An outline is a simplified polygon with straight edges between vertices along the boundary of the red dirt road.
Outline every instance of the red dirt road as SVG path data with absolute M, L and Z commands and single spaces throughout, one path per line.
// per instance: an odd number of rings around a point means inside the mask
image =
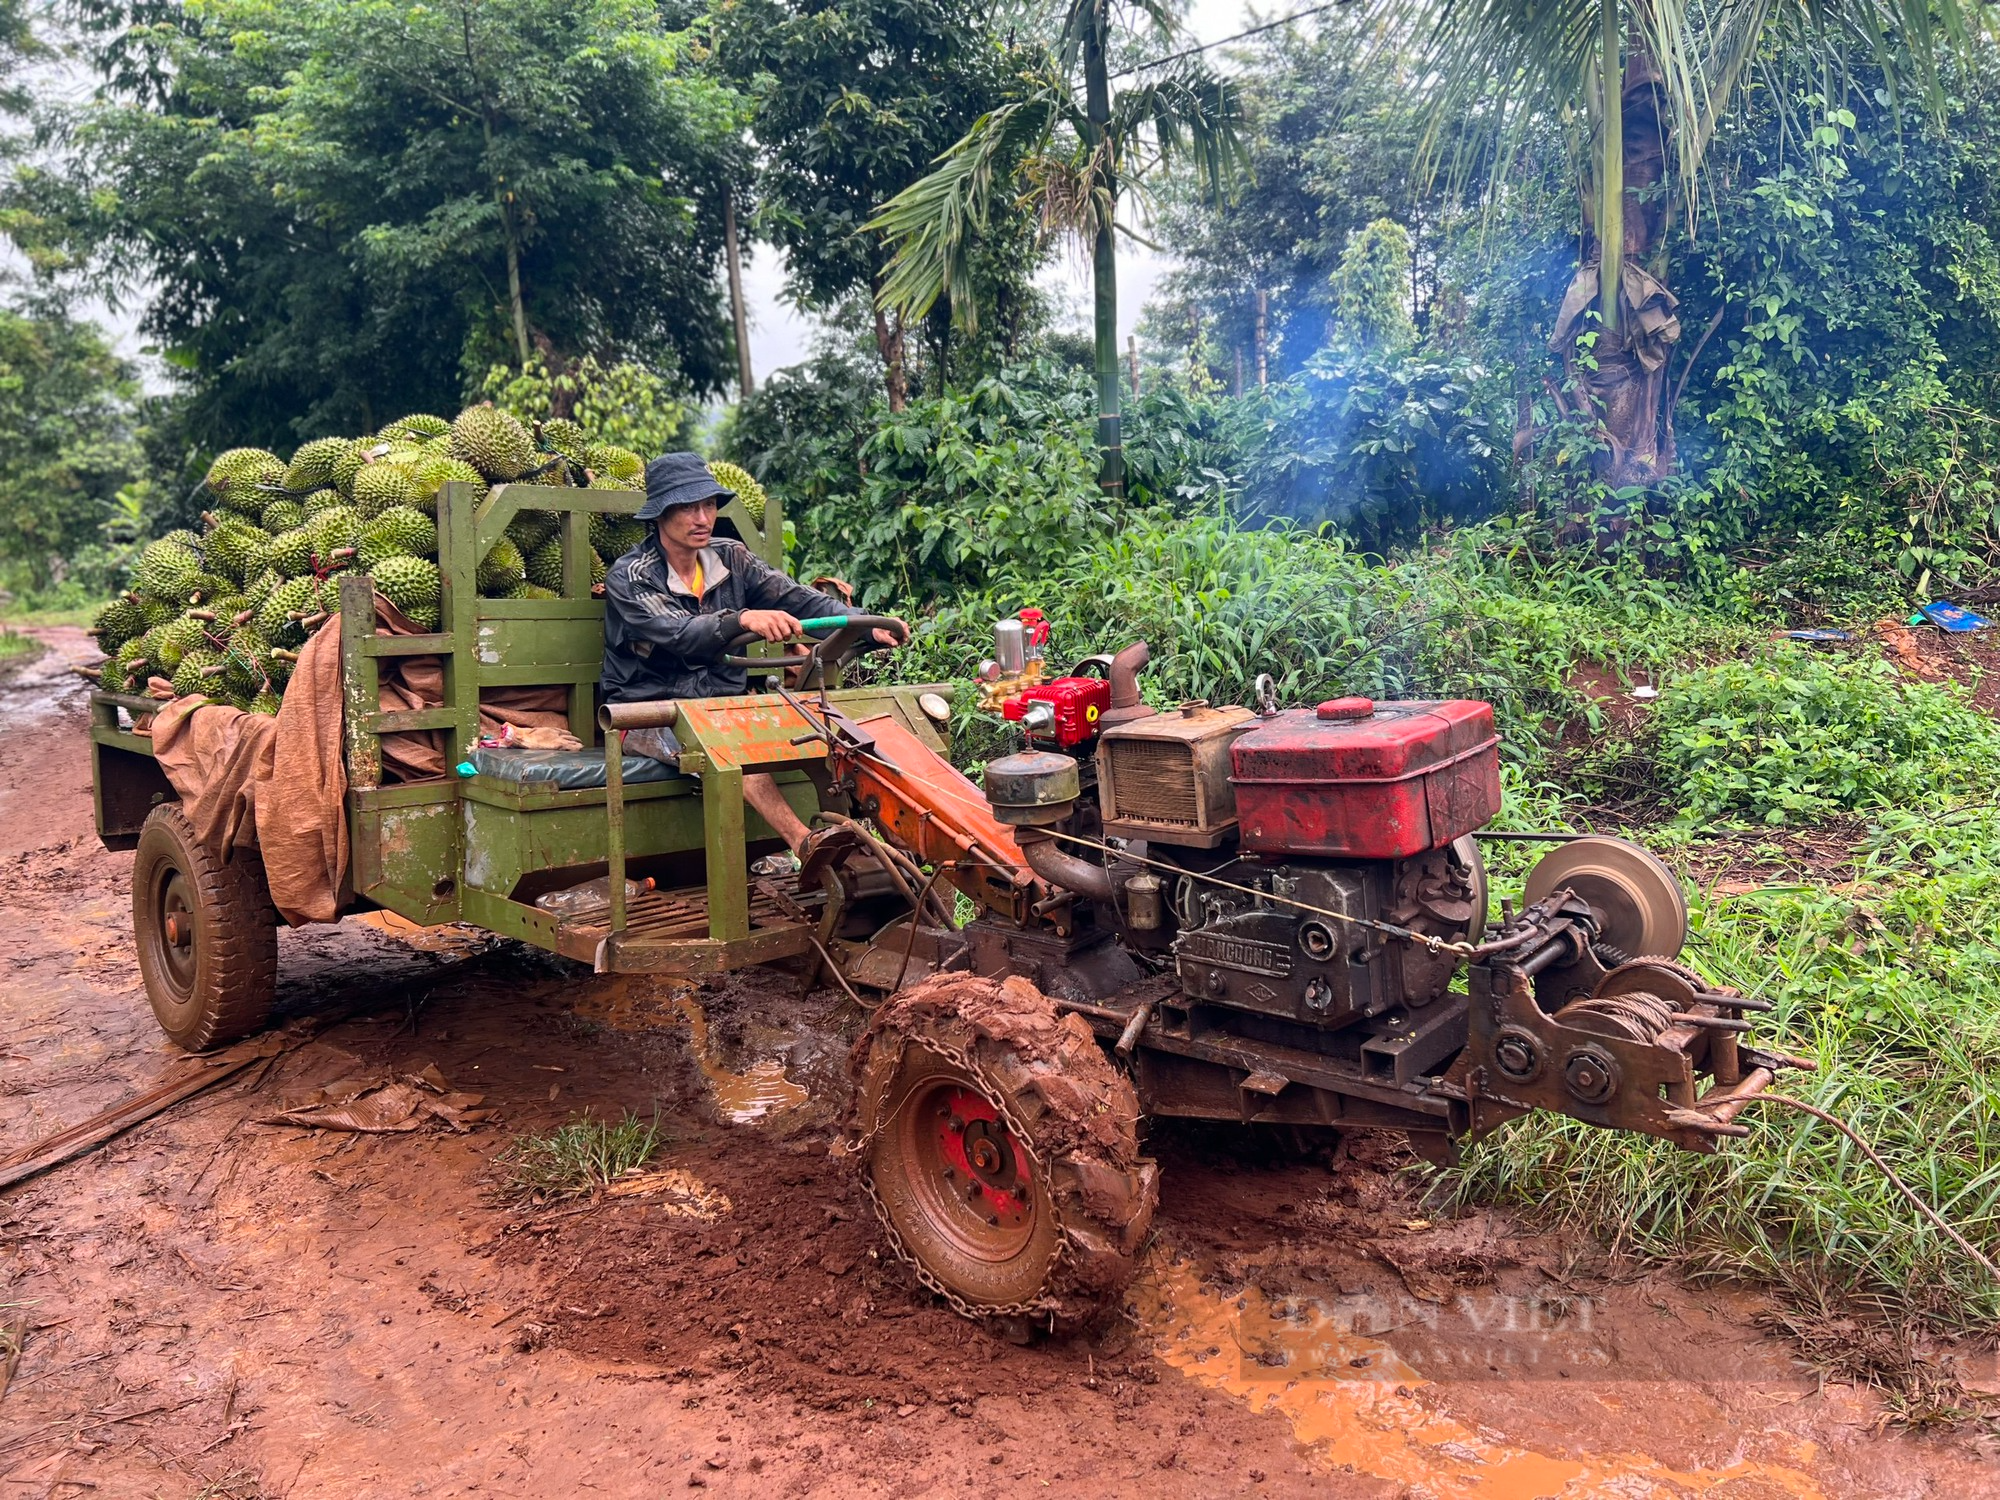
M 280 1021 L 331 1020 L 313 1041 L 0 1198 L 0 1304 L 20 1304 L 29 1329 L 13 1384 L 0 1399 L 0 1480 L 9 1496 L 279 1497 L 1042 1494 L 1104 1496 L 1710 1497 L 1743 1500 L 2000 1494 L 2000 1468 L 1970 1432 L 1921 1437 L 1886 1428 L 1874 1396 L 1801 1373 L 1787 1345 L 1753 1332 L 1754 1293 L 1700 1290 L 1491 1214 L 1434 1224 L 1408 1192 L 1392 1140 L 1303 1155 L 1241 1131 L 1156 1130 L 1164 1174 L 1159 1230 L 1126 1315 L 1087 1339 L 1016 1346 L 951 1316 L 887 1259 L 864 1198 L 829 1149 L 855 1010 L 783 973 L 757 972 L 707 992 L 600 979 L 512 947 L 414 946 L 353 920 L 282 935 Z M 129 953 L 128 856 L 105 854 L 92 837 L 81 688 L 63 658 L 89 659 L 77 632 L 49 631 L 52 654 L 0 688 L 0 856 L 8 920 L 0 929 L 0 1156 L 149 1085 L 176 1062 L 147 1013 Z M 530 1213 L 499 1202 L 491 1159 L 515 1134 L 629 1109 L 659 1121 L 674 1191 Z M 430 1063 L 503 1115 L 467 1134 L 340 1135 L 259 1122 L 315 1086 L 353 1075 L 417 1072 Z

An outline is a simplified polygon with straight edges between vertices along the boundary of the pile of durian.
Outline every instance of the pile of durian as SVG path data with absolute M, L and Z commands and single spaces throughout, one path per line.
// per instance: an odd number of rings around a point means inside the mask
M 148 544 L 139 555 L 126 593 L 103 608 L 92 630 L 106 655 L 98 681 L 107 692 L 142 692 L 152 677 L 170 681 L 176 697 L 197 693 L 253 712 L 275 714 L 305 639 L 338 609 L 339 576 L 352 570 L 371 574 L 376 589 L 424 632 L 439 626 L 437 496 L 445 483 L 515 483 L 643 491 L 644 461 L 630 450 L 593 441 L 573 420 L 553 419 L 529 427 L 487 403 L 469 408 L 452 421 L 424 414 L 404 417 L 368 439 L 319 438 L 302 445 L 288 464 L 264 449 L 232 449 L 216 458 L 203 483 L 215 506 L 203 514 L 203 533 L 177 530 Z M 523 509 L 477 566 L 477 590 L 489 598 L 558 598 L 563 576 L 558 516 Z M 591 516 L 592 581 L 602 582 L 608 562 L 644 539 L 646 526 L 627 517 Z M 715 464 L 719 482 L 738 493 L 761 522 L 764 491 L 734 465 Z

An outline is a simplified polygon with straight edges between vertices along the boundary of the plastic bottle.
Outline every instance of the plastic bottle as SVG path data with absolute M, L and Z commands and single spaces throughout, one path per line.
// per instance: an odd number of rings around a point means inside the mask
M 571 887 L 547 893 L 537 898 L 534 904 L 539 909 L 567 918 L 577 918 L 609 911 L 610 889 L 609 877 L 605 876 Z M 655 881 L 649 877 L 638 881 L 629 879 L 624 882 L 627 903 L 655 888 Z

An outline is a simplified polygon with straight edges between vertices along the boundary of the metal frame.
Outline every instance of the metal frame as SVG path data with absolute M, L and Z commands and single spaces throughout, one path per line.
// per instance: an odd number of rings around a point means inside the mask
M 588 534 L 591 514 L 632 515 L 643 498 L 636 493 L 536 486 L 452 484 L 439 494 L 440 627 L 429 634 L 395 637 L 375 634 L 372 580 L 355 573 L 340 579 L 344 728 L 351 857 L 343 910 L 381 907 L 425 925 L 459 920 L 615 971 L 711 973 L 810 951 L 813 926 L 752 892 L 746 867 L 753 845 L 779 847 L 771 830 L 741 800 L 745 767 L 776 771 L 794 808 L 807 817 L 819 809 L 818 792 L 803 771 L 824 749 L 788 746 L 764 719 L 784 704 L 775 695 L 687 702 L 685 775 L 626 786 L 614 736 L 608 736 L 606 787 L 570 789 L 477 777 L 382 785 L 381 735 L 443 729 L 455 758 L 477 738 L 479 693 L 484 686 L 566 684 L 571 729 L 587 745 L 596 744 L 595 692 L 601 669 L 603 604 L 592 596 Z M 151 805 L 175 795 L 153 757 L 150 738 L 121 726 L 121 712 L 137 718 L 161 707 L 151 699 L 98 692 L 90 696 L 99 837 L 111 848 L 130 848 Z M 565 580 L 560 599 L 511 601 L 478 598 L 476 564 L 523 507 L 560 515 Z M 613 876 L 614 910 L 606 924 L 565 923 L 521 897 L 522 886 L 550 875 L 549 888 L 602 871 Z M 444 667 L 444 702 L 436 708 L 385 713 L 378 702 L 383 659 L 437 655 Z M 939 749 L 944 744 L 917 704 L 920 686 L 838 689 L 830 698 L 855 714 L 895 712 Z M 754 552 L 778 566 L 783 562 L 783 510 L 772 496 L 761 525 L 734 499 L 720 511 Z M 650 863 L 700 880 L 648 895 L 630 912 L 622 898 L 624 873 L 634 861 Z

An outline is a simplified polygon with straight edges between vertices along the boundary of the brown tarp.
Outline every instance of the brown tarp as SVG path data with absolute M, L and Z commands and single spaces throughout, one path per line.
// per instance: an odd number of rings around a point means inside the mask
M 261 855 L 274 905 L 289 925 L 337 920 L 349 858 L 342 725 L 341 643 L 337 615 L 317 630 L 302 651 L 277 716 L 250 714 L 196 694 L 165 702 L 150 726 L 155 754 L 203 843 L 215 850 L 256 849 Z M 504 723 L 530 728 L 567 727 L 568 688 L 558 686 L 493 688 L 481 694 L 481 734 L 497 734 Z M 380 706 L 385 712 L 435 707 L 443 702 L 443 660 L 434 656 L 381 659 Z M 386 734 L 381 741 L 385 781 L 417 781 L 444 776 L 455 759 L 447 730 Z M 409 621 L 377 595 L 377 634 L 416 634 Z

